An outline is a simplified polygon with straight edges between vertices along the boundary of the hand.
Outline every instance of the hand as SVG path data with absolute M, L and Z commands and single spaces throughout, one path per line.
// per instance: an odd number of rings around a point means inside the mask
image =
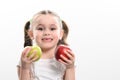
M 67 50 L 66 49 L 65 54 L 68 56 L 66 57 L 62 55 L 60 55 L 61 59 L 59 59 L 60 62 L 66 65 L 66 69 L 73 68 L 74 67 L 75 57 L 75 56 L 71 50 Z
M 30 55 L 28 57 L 28 53 L 31 51 L 32 47 L 28 46 L 26 47 L 25 47 L 22 53 L 21 58 L 21 62 L 22 68 L 27 69 L 29 69 L 32 63 L 33 62 L 39 57 L 34 55 L 36 55 L 36 51 L 35 51 Z

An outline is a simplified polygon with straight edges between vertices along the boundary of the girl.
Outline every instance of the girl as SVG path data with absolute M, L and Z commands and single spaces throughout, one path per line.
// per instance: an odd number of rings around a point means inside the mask
M 53 12 L 49 11 L 42 11 L 40 12 L 39 12 L 33 16 L 32 20 L 27 22 L 25 26 L 25 40 L 24 47 L 25 47 L 22 53 L 20 63 L 18 67 L 18 72 L 19 80 L 75 80 L 75 66 L 74 68 L 75 57 L 74 53 L 70 50 L 68 50 L 65 52 L 68 58 L 66 58 L 63 56 L 61 55 L 60 57 L 63 59 L 60 59 L 57 61 L 54 56 L 55 55 L 55 51 L 57 47 L 58 46 L 62 44 L 67 46 L 66 39 L 69 31 L 67 26 L 64 21 L 62 21 L 58 15 Z M 41 48 L 42 52 L 42 55 L 40 60 L 38 61 L 34 61 L 38 58 L 33 56 L 37 55 L 35 51 L 32 55 L 31 54 L 28 58 L 27 55 L 31 49 L 32 48 L 28 46 L 33 46 L 31 45 L 36 44 Z

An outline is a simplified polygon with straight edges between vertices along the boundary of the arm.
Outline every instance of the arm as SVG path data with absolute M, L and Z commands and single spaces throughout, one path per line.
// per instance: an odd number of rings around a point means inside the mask
M 19 66 L 18 67 L 18 74 L 19 80 L 31 80 L 30 77 L 31 79 L 30 73 L 30 69 L 25 69 Z
M 72 68 L 66 69 L 66 70 L 64 78 L 64 80 L 75 80 L 75 67 L 70 67 Z
M 63 59 L 59 59 L 60 62 L 64 64 L 65 64 L 66 68 L 65 75 L 64 74 L 64 79 L 62 80 L 75 80 L 75 65 L 74 64 L 75 60 L 75 56 L 71 50 L 69 50 L 65 52 L 68 58 L 67 58 L 62 55 L 59 56 Z
M 36 52 L 33 52 L 29 57 L 28 54 L 30 52 L 31 49 L 31 47 L 26 47 L 22 53 L 22 55 L 21 55 L 21 63 L 20 66 L 18 66 L 18 77 L 19 77 L 19 80 L 33 80 L 33 76 L 32 75 L 33 75 L 31 69 L 32 64 L 39 57 L 35 56 L 36 55 Z M 35 56 L 35 57 L 34 56 Z

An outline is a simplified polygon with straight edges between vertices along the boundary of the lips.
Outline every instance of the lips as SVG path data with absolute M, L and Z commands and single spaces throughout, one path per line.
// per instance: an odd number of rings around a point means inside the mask
M 52 38 L 42 38 L 42 41 L 49 42 L 53 40 Z

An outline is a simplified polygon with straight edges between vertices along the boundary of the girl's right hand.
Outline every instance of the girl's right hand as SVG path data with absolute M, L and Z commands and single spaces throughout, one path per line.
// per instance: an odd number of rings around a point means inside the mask
M 25 47 L 22 53 L 21 58 L 21 65 L 23 69 L 29 69 L 31 66 L 32 62 L 33 62 L 39 57 L 35 57 L 36 53 L 36 51 L 35 51 L 29 56 L 28 57 L 28 53 L 31 51 L 32 47 L 28 46 L 26 47 Z

